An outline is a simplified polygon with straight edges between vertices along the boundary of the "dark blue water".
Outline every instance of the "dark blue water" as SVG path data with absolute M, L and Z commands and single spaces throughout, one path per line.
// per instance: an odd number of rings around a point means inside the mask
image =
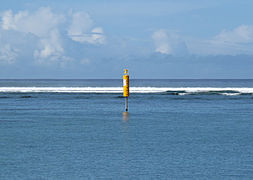
M 121 94 L 115 93 L 38 93 L 31 92 L 25 93 L 15 93 L 1 92 L 0 97 L 0 179 L 253 179 L 253 94 L 248 94 L 227 96 L 213 93 L 181 95 L 168 93 L 141 93 L 131 94 L 129 98 L 129 114 L 123 114 L 125 101 Z M 253 87 L 253 80 L 130 80 L 131 86 L 141 87 Z M 123 85 L 121 80 L 0 80 L 0 87 L 114 87 Z

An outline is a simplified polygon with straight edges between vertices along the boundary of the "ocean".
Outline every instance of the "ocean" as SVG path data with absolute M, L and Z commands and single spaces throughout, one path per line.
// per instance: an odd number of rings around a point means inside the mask
M 19 179 L 253 179 L 253 80 L 130 80 L 130 95 L 128 99 L 129 113 L 124 112 L 125 100 L 122 96 L 122 79 L 114 80 L 0 80 L 0 180 Z

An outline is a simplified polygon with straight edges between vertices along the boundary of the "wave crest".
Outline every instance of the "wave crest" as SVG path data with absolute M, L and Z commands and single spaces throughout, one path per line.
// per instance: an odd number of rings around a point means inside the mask
M 190 95 L 199 94 L 211 94 L 232 95 L 249 94 L 253 94 L 253 88 L 235 87 L 215 88 L 217 87 L 130 87 L 130 93 L 162 93 L 170 95 L 187 95 L 192 94 Z M 123 88 L 121 87 L 0 87 L 0 92 L 5 93 L 121 93 L 123 92 Z

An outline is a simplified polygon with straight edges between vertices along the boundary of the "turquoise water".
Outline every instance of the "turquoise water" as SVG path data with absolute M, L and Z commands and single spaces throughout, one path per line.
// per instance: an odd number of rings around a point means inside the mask
M 129 100 L 129 113 L 124 115 L 124 99 L 117 89 L 122 85 L 122 80 L 0 80 L 0 179 L 253 179 L 253 171 L 253 80 L 130 80 L 130 87 L 139 87 L 140 91 L 131 93 Z M 158 92 L 145 92 L 146 87 L 164 88 L 169 90 L 162 89 Z M 97 92 L 96 86 L 106 89 L 102 92 Z M 53 87 L 53 90 L 44 90 L 43 87 Z M 112 87 L 113 91 L 108 91 L 106 87 Z M 63 86 L 68 92 L 60 91 Z M 73 88 L 80 88 L 77 93 Z M 26 92 L 19 90 L 25 87 Z M 222 88 L 217 90 L 211 88 Z M 14 86 L 17 89 L 11 90 Z M 183 88 L 179 90 L 175 88 Z

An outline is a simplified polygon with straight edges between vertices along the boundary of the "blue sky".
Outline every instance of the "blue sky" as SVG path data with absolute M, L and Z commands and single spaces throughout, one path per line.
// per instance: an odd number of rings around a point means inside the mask
M 114 0 L 108 1 L 104 0 L 96 1 L 88 0 L 84 1 L 78 0 L 73 1 L 67 0 L 10 0 L 0 2 L 0 78 L 85 78 L 89 79 L 96 78 L 120 78 L 124 68 L 128 68 L 133 78 L 247 78 L 253 78 L 253 25 L 252 21 L 253 15 L 253 1 L 247 0 L 242 1 L 234 0 L 179 0 L 175 1 L 169 0 L 155 0 L 124 1 Z

